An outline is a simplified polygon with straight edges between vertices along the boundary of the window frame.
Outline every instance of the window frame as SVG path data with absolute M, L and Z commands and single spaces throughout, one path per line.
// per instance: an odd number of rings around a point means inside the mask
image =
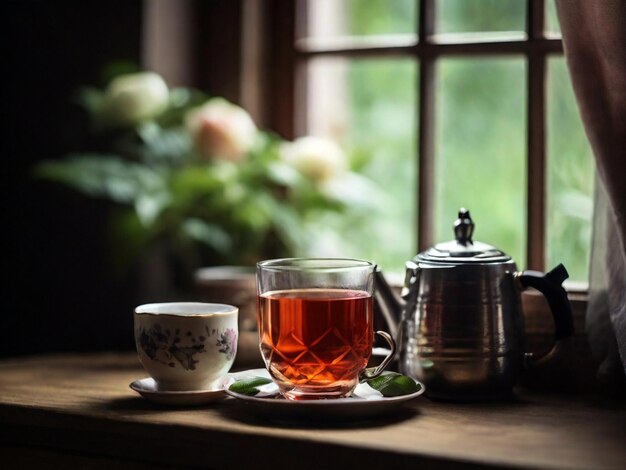
M 347 41 L 343 38 L 320 41 L 305 37 L 306 12 L 301 1 L 274 0 L 268 13 L 269 46 L 272 52 L 268 67 L 266 103 L 272 109 L 265 121 L 280 134 L 290 139 L 306 132 L 305 113 L 297 110 L 298 103 L 306 103 L 306 65 L 309 60 L 316 57 L 411 57 L 416 60 L 419 70 L 419 84 L 416 84 L 418 104 L 417 158 L 416 217 L 416 248 L 421 251 L 434 244 L 435 190 L 432 176 L 435 170 L 436 72 L 437 61 L 444 57 L 509 56 L 521 57 L 526 60 L 526 185 L 526 269 L 545 271 L 546 265 L 547 146 L 546 115 L 547 62 L 549 57 L 563 54 L 563 46 L 560 37 L 545 31 L 546 19 L 546 0 L 526 0 L 526 22 L 524 34 L 489 36 L 484 40 L 477 41 L 475 36 L 438 34 L 435 29 L 437 0 L 417 0 L 419 11 L 414 40 L 407 40 L 407 36 L 389 36 L 380 44 L 375 43 L 376 39 Z

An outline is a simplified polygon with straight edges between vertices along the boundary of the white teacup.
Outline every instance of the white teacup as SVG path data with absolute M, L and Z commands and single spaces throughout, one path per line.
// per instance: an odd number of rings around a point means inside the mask
M 134 331 L 136 345 L 140 360 L 146 370 L 156 382 L 159 390 L 170 391 L 208 390 L 220 387 L 222 379 L 230 369 L 235 359 L 238 335 L 238 308 L 230 305 L 222 304 L 186 302 L 162 303 L 147 304 L 136 307 L 134 315 Z

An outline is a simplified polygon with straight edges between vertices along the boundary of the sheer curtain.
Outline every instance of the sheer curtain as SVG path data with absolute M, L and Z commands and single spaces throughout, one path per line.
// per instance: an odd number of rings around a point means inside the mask
M 590 300 L 586 318 L 586 328 L 591 349 L 599 363 L 598 377 L 604 384 L 624 387 L 626 367 L 626 0 L 556 0 L 567 62 L 586 132 L 593 149 L 598 173 L 594 222 L 594 243 L 591 262 Z

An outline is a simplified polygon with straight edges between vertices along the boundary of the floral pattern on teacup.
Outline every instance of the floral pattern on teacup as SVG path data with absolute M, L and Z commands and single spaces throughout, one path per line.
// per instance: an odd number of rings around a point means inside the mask
M 229 328 L 220 335 L 217 329 L 210 330 L 206 327 L 207 335 L 193 335 L 191 331 L 182 332 L 178 329 L 170 329 L 162 327 L 159 323 L 155 323 L 148 329 L 141 327 L 138 332 L 137 344 L 150 359 L 173 368 L 179 366 L 186 370 L 195 370 L 199 359 L 196 355 L 207 352 L 205 343 L 209 337 L 218 335 L 216 344 L 218 351 L 225 354 L 227 360 L 233 359 L 236 351 L 237 334 L 233 329 Z
M 237 333 L 232 329 L 228 327 L 225 332 L 221 334 L 217 341 L 216 346 L 218 346 L 220 352 L 226 354 L 226 358 L 229 360 L 235 356 L 237 347 Z
M 189 331 L 182 335 L 180 329 L 171 330 L 163 328 L 160 324 L 156 323 L 147 329 L 141 328 L 138 333 L 138 345 L 150 359 L 154 360 L 170 367 L 175 367 L 177 362 L 186 370 L 195 370 L 198 360 L 195 356 L 200 353 L 205 352 L 205 345 L 206 337 L 202 336 L 194 337 Z M 187 336 L 191 343 L 184 346 L 181 345 L 182 337 Z

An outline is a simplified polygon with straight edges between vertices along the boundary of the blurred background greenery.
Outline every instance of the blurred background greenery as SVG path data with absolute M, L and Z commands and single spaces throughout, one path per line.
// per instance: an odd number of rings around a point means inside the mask
M 401 271 L 404 261 L 416 254 L 417 159 L 416 152 L 418 63 L 410 57 L 353 59 L 325 58 L 312 59 L 308 66 L 308 131 L 333 137 L 352 153 L 352 165 L 376 182 L 388 195 L 381 213 L 364 222 L 350 217 L 329 216 L 317 229 L 320 241 L 311 251 L 374 259 L 387 271 Z M 437 64 L 435 207 L 436 220 L 435 240 L 444 241 L 452 238 L 452 224 L 461 205 L 470 209 L 477 225 L 475 238 L 494 245 L 508 253 L 524 268 L 526 236 L 526 60 L 520 56 L 499 56 L 460 58 L 445 56 Z M 548 58 L 547 107 L 547 267 L 563 261 L 573 280 L 586 281 L 588 277 L 594 171 L 590 149 L 584 134 L 563 57 L 557 54 Z M 308 34 L 319 37 L 338 36 L 416 34 L 417 2 L 413 0 L 334 0 L 330 2 L 309 1 Z M 518 0 L 437 0 L 436 32 L 444 34 L 466 33 L 481 38 L 503 34 L 522 39 L 526 21 L 525 3 Z M 550 36 L 559 33 L 554 0 L 546 1 L 546 31 Z M 330 22 L 329 7 L 334 13 Z

